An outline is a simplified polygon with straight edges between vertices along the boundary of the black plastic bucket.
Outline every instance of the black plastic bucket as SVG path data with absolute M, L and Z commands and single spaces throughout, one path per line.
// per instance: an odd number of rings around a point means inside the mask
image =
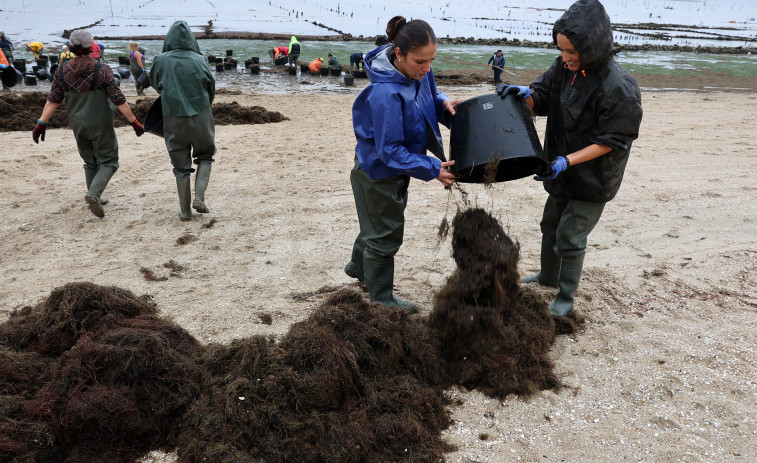
M 366 71 L 362 70 L 355 70 L 353 73 L 353 77 L 358 78 L 367 78 L 367 76 Z
M 219 72 L 223 72 L 225 67 L 224 64 L 225 63 L 216 63 L 216 71 Z
M 518 179 L 548 170 L 549 165 L 545 157 L 528 107 L 522 98 L 510 96 L 504 99 L 494 93 L 471 98 L 457 105 L 450 129 L 450 158 L 456 161 L 451 170 L 456 174 L 458 181 L 466 183 L 492 183 Z
M 296 76 L 297 72 L 297 68 L 295 67 L 288 67 L 288 74 Z
M 331 77 L 332 76 L 340 76 L 342 71 L 342 69 L 338 67 L 330 67 L 329 69 Z
M 344 78 L 344 82 L 345 86 L 354 86 L 354 77 L 346 75 Z
M 40 68 L 34 73 L 37 78 L 39 81 L 46 80 L 52 80 L 51 76 L 46 68 Z
M 129 78 L 131 74 L 129 70 L 125 68 L 119 68 L 118 67 L 117 72 L 123 80 L 124 79 Z
M 308 64 L 300 64 L 300 67 L 301 73 L 306 74 L 309 72 L 309 68 Z
M 223 63 L 224 61 L 224 59 L 220 57 L 216 57 L 215 59 L 215 63 L 217 64 L 219 63 Z
M 46 57 L 44 58 L 46 59 L 41 59 L 41 58 L 36 60 L 36 64 L 39 69 L 46 69 L 48 64 L 48 61 Z
M 10 65 L 2 70 L 2 72 L 0 75 L 0 79 L 5 87 L 12 87 L 16 85 L 17 79 L 17 70 Z
M 329 74 L 329 68 L 327 67 L 322 67 L 320 70 L 320 75 L 323 76 L 328 76 Z
M 213 64 L 216 62 L 216 56 L 211 54 L 207 56 L 208 63 Z
M 149 78 L 149 73 L 147 72 L 142 72 L 136 81 L 144 88 L 148 88 L 151 86 L 151 82 Z
M 55 64 L 52 64 L 49 71 L 50 73 L 50 80 L 52 80 L 52 75 L 53 77 L 56 71 L 59 66 L 58 63 L 53 63 Z
M 282 65 L 286 65 L 288 62 L 288 57 L 286 56 L 281 56 L 275 60 L 275 65 L 279 66 Z
M 145 116 L 144 123 L 144 131 L 160 137 L 164 137 L 163 126 L 163 118 L 161 97 L 159 96 L 153 103 Z
M 250 58 L 253 64 L 259 64 L 259 57 L 252 57 Z
M 35 75 L 33 74 L 25 74 L 24 77 L 24 84 L 27 85 L 37 85 L 37 79 Z
M 223 69 L 226 70 L 231 70 L 233 65 L 232 64 L 231 62 L 227 62 L 223 63 Z
M 128 57 L 129 56 L 118 56 L 118 64 L 121 65 L 126 65 L 126 66 L 130 65 L 130 61 Z
M 14 68 L 18 69 L 23 75 L 26 71 L 26 63 L 24 59 L 14 59 L 12 63 Z
M 255 64 L 253 64 L 249 67 L 251 75 L 252 74 L 259 74 L 260 72 L 260 66 Z
M 226 52 L 226 56 L 230 57 L 233 56 L 233 50 L 229 49 L 227 49 Z
M 51 55 L 49 55 L 48 58 L 51 65 L 59 63 L 59 55 L 55 54 Z
M 245 69 L 247 69 L 253 64 L 251 59 L 246 59 L 244 63 L 245 65 Z

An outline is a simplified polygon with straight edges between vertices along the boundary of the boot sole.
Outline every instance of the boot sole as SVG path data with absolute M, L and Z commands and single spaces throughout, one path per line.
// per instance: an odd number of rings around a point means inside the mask
M 206 205 L 197 201 L 196 200 L 193 204 L 193 209 L 199 213 L 208 213 L 210 212 Z
M 87 203 L 92 214 L 99 218 L 103 218 L 105 214 L 104 215 L 104 210 L 101 203 L 99 199 L 95 197 L 90 195 L 86 195 L 85 200 Z

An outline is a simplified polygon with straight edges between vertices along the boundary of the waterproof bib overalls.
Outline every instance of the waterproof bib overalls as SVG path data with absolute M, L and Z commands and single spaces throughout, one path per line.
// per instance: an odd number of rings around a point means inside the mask
M 93 77 L 90 91 L 80 92 L 72 92 L 64 78 L 68 65 L 61 68 L 59 79 L 66 88 L 65 99 L 69 121 L 75 136 L 79 153 L 84 162 L 84 168 L 88 191 L 87 198 L 96 198 L 99 205 L 102 193 L 110 179 L 118 168 L 118 144 L 114 128 L 114 110 L 115 106 L 103 90 L 96 90 L 97 78 L 101 65 L 96 63 L 93 70 Z M 96 215 L 101 217 L 101 209 L 91 211 Z
M 130 71 L 134 78 L 136 84 L 136 88 L 138 95 L 142 95 L 144 89 L 137 80 L 141 75 L 144 71 L 140 67 L 135 56 L 135 51 L 131 51 L 129 55 L 130 61 Z

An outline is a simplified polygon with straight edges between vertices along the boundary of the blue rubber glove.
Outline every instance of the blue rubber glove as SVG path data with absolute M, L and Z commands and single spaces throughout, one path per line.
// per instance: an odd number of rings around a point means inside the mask
M 555 179 L 570 166 L 569 162 L 565 156 L 559 156 L 552 162 L 549 173 L 543 176 L 537 176 L 533 179 L 539 181 L 553 180 Z
M 523 97 L 524 100 L 531 96 L 532 92 L 530 88 L 525 86 L 510 85 L 502 83 L 498 86 L 496 90 L 496 94 L 500 95 L 500 97 L 504 99 L 507 95 L 512 94 L 516 94 Z

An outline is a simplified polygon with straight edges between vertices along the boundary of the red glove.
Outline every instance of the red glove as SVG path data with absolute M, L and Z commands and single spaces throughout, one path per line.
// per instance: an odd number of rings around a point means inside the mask
M 139 137 L 144 134 L 145 131 L 143 125 L 137 120 L 139 119 L 135 119 L 135 120 L 131 122 L 131 126 L 133 127 L 134 131 L 138 137 Z
M 40 136 L 42 141 L 45 141 L 45 137 L 46 125 L 45 123 L 38 120 L 36 125 L 34 129 L 33 130 L 33 139 L 35 143 L 39 143 Z

